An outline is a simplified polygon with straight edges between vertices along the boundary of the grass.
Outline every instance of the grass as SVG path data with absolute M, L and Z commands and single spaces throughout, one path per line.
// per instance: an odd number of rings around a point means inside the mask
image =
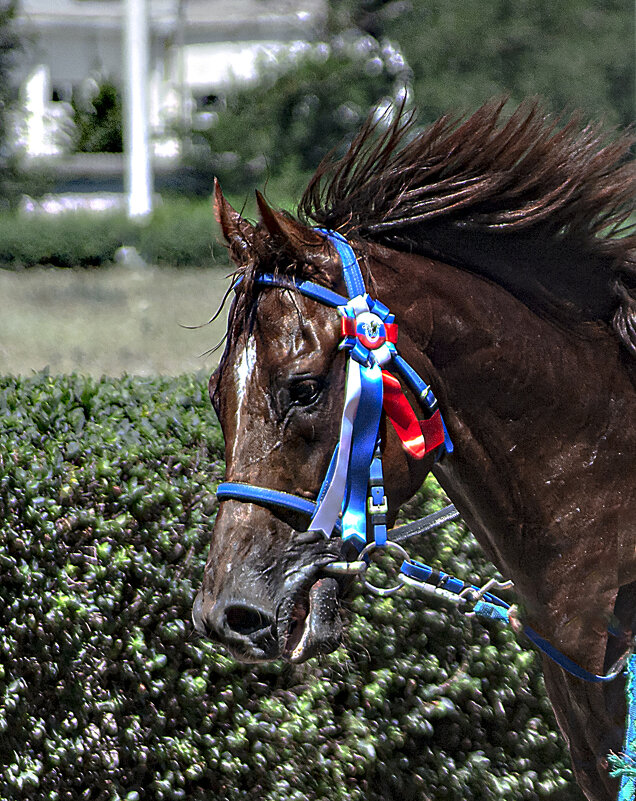
M 218 360 L 218 354 L 203 356 L 223 338 L 227 317 L 223 315 L 211 325 L 189 331 L 181 326 L 202 326 L 214 314 L 226 290 L 229 267 L 209 200 L 166 199 L 157 207 L 149 221 L 138 227 L 126 220 L 122 212 L 69 213 L 53 215 L 0 214 L 0 265 L 12 268 L 0 271 L 0 295 L 4 304 L 0 318 L 0 374 L 27 375 L 48 367 L 55 374 L 78 372 L 96 377 L 103 375 L 172 375 L 201 370 L 211 372 Z M 112 264 L 120 246 L 133 244 L 154 267 L 128 267 Z M 230 200 L 250 221 L 258 218 L 254 196 Z M 273 204 L 290 208 L 293 204 L 274 192 Z
M 211 372 L 218 361 L 218 354 L 202 356 L 220 341 L 225 331 L 225 314 L 211 324 L 190 331 L 182 326 L 198 326 L 207 322 L 216 310 L 227 287 L 227 265 L 208 268 L 182 267 L 178 269 L 116 266 L 91 270 L 33 269 L 16 273 L 0 270 L 0 295 L 4 304 L 0 321 L 0 374 L 27 375 L 45 368 L 56 374 L 77 371 L 91 376 L 132 374 L 139 375 L 173 375 L 201 370 Z
M 159 205 L 148 222 L 138 227 L 126 220 L 122 212 L 66 213 L 53 216 L 17 213 L 0 214 L 0 265 L 12 268 L 0 271 L 0 296 L 4 302 L 0 319 L 0 374 L 26 375 L 47 368 L 54 374 L 77 372 L 92 376 L 147 375 L 172 375 L 201 370 L 211 372 L 218 360 L 218 354 L 203 356 L 221 340 L 225 331 L 225 314 L 212 324 L 191 331 L 181 326 L 201 326 L 214 314 L 227 288 L 228 261 L 212 213 L 210 201 L 167 198 Z M 113 265 L 120 245 L 134 245 L 154 267 Z M 231 199 L 251 221 L 257 217 L 255 197 Z M 288 207 L 292 204 L 277 196 L 271 202 Z

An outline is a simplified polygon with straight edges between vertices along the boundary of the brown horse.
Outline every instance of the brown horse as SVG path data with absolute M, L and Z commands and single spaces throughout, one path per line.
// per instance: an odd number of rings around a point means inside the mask
M 210 394 L 225 434 L 227 478 L 315 500 L 338 434 L 344 394 L 344 363 L 337 312 L 292 290 L 259 285 L 262 272 L 309 280 L 343 293 L 339 254 L 308 222 L 345 234 L 363 267 L 367 291 L 390 308 L 400 326 L 399 351 L 433 387 L 456 449 L 434 465 L 432 455 L 416 461 L 402 449 L 390 426 L 381 426 L 390 519 L 432 471 L 498 569 L 515 582 L 523 619 L 570 658 L 593 673 L 602 673 L 621 653 L 636 621 L 636 237 L 623 231 L 632 211 L 636 177 L 627 156 L 631 142 L 625 137 L 606 138 L 598 128 L 548 119 L 535 104 L 524 105 L 504 121 L 501 103 L 488 103 L 465 121 L 446 117 L 418 134 L 402 117 L 386 127 L 368 122 L 343 158 L 322 163 L 300 203 L 300 221 L 271 209 L 259 195 L 261 221 L 253 226 L 234 211 L 216 189 L 216 213 L 242 281 L 235 286 L 225 351 L 210 384 Z M 194 622 L 200 631 L 226 644 L 239 659 L 255 661 L 285 658 L 300 661 L 337 647 L 341 636 L 339 601 L 345 586 L 324 574 L 324 565 L 341 557 L 341 541 L 307 529 L 301 514 L 228 499 L 220 504 L 201 590 L 194 604 Z M 608 684 L 586 684 L 546 659 L 545 682 L 561 729 L 569 744 L 577 779 L 590 801 L 608 801 L 616 796 L 617 783 L 608 776 L 606 754 L 620 749 L 625 713 L 622 678 Z M 619 621 L 625 638 L 607 636 L 611 618 Z

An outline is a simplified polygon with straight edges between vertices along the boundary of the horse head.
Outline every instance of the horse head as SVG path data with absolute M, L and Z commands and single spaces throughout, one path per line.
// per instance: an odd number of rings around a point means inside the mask
M 306 279 L 335 292 L 344 292 L 341 259 L 324 236 L 268 206 L 259 194 L 260 224 L 250 225 L 230 206 L 216 186 L 215 211 L 232 258 L 238 268 L 225 351 L 208 387 L 225 439 L 226 480 L 316 501 L 339 435 L 345 392 L 345 354 L 339 349 L 341 326 L 337 310 L 284 286 L 262 287 L 257 276 L 271 273 L 288 279 Z M 352 555 L 351 545 L 337 537 L 328 537 L 321 531 L 307 530 L 309 518 L 303 511 L 229 499 L 220 503 L 201 589 L 194 603 L 193 618 L 198 631 L 226 645 L 237 658 L 252 662 L 282 657 L 296 663 L 337 648 L 342 636 L 341 603 L 348 582 L 325 571 L 327 564 Z M 419 487 L 432 462 L 432 456 L 416 462 L 403 451 L 396 436 L 383 430 L 383 459 L 390 468 L 385 489 L 390 514 Z

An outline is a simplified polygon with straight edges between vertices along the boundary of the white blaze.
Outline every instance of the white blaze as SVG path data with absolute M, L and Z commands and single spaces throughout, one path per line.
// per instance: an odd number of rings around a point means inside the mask
M 232 454 L 233 459 L 239 438 L 238 435 L 241 427 L 241 418 L 245 405 L 248 387 L 250 381 L 256 364 L 256 342 L 254 336 L 249 336 L 244 349 L 235 367 L 235 373 L 237 393 L 236 432 Z
M 250 336 L 247 341 L 246 345 L 236 366 L 237 389 L 238 397 L 238 408 L 239 414 L 246 393 L 247 387 L 256 363 L 256 345 L 254 337 Z

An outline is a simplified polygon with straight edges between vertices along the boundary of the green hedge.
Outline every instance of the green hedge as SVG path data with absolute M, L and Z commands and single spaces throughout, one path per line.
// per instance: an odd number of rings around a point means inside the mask
M 214 220 L 211 200 L 190 200 L 170 197 L 158 204 L 148 219 L 138 222 L 130 221 L 124 212 L 67 212 L 54 215 L 17 212 L 0 212 L 0 268 L 21 269 L 43 266 L 68 268 L 108 266 L 115 261 L 117 250 L 123 246 L 134 246 L 146 261 L 152 264 L 175 266 L 207 266 L 213 264 L 227 264 L 227 251 L 220 241 L 220 234 Z M 229 198 L 236 208 L 241 209 L 248 220 L 257 217 L 255 197 Z M 291 208 L 293 205 L 283 193 L 274 189 L 269 195 L 275 205 Z
M 91 267 L 111 264 L 115 260 L 117 250 L 123 246 L 134 246 L 149 263 L 179 266 L 196 266 L 227 261 L 226 251 L 219 243 L 210 202 L 183 201 L 164 201 L 143 224 L 130 221 L 123 212 L 68 212 L 57 215 L 27 214 L 15 212 L 0 214 L 0 267 L 20 269 L 38 266 L 73 267 Z
M 427 604 L 410 589 L 393 599 L 353 598 L 346 644 L 331 656 L 302 665 L 242 666 L 193 631 L 189 611 L 202 574 L 216 502 L 213 489 L 222 475 L 222 440 L 207 399 L 205 378 L 94 380 L 80 376 L 56 377 L 39 374 L 30 379 L 0 378 L 0 537 L 0 765 L 0 797 L 5 801 L 216 799 L 259 801 L 426 799 L 507 799 L 579 799 L 531 651 L 522 650 L 509 630 L 479 624 Z M 473 539 L 455 524 L 422 545 L 420 556 L 472 580 L 490 571 Z M 443 502 L 434 486 L 428 483 L 408 509 L 413 515 Z

